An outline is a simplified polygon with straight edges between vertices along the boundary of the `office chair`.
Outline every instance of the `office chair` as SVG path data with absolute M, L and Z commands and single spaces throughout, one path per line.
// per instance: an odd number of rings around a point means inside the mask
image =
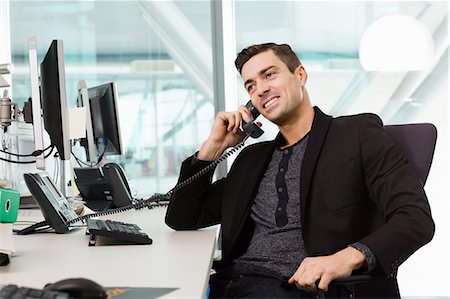
M 432 161 L 437 137 L 437 129 L 433 124 L 427 123 L 419 123 L 415 124 L 389 125 L 385 126 L 385 130 L 397 147 L 414 167 L 423 185 L 425 185 L 428 176 Z M 352 274 L 349 278 L 335 280 L 332 284 L 338 287 L 339 296 L 346 298 L 354 298 L 355 294 L 355 287 L 359 284 L 381 278 L 377 278 L 369 274 Z

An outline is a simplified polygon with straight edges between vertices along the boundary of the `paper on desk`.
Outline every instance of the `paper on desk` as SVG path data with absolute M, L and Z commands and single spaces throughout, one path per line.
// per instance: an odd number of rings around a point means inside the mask
M 86 136 L 86 107 L 80 107 L 76 108 L 72 108 L 68 109 L 69 131 L 69 137 L 70 139 L 74 139 L 85 138 Z
M 12 252 L 16 252 L 15 251 L 13 244 L 13 234 L 12 223 L 0 223 L 0 253 L 8 254 L 9 256 Z
M 0 187 L 7 187 L 9 184 L 6 180 L 0 179 Z

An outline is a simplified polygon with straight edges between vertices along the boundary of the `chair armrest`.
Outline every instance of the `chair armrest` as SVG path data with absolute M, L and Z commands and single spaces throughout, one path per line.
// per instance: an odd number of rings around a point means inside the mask
M 346 278 L 334 280 L 331 284 L 338 286 L 351 287 L 361 283 L 367 282 L 373 280 L 378 279 L 378 278 L 370 274 L 352 274 L 352 275 Z
M 350 276 L 346 278 L 341 279 L 337 279 L 333 281 L 332 281 L 330 285 L 336 287 L 337 291 L 337 297 L 340 298 L 355 298 L 355 289 L 356 285 L 376 279 L 378 279 L 376 277 L 370 274 L 355 274 L 355 273 Z

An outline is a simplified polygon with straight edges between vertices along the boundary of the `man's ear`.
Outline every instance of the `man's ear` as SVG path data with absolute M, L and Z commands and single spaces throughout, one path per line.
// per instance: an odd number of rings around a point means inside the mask
M 307 75 L 306 71 L 302 65 L 300 65 L 295 69 L 294 73 L 301 82 L 302 86 L 305 85 L 305 84 L 307 80 Z

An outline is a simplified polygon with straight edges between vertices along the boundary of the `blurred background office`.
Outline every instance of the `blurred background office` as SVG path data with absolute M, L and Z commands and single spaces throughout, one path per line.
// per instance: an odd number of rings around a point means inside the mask
M 379 114 L 386 124 L 428 122 L 435 124 L 439 132 L 434 160 L 426 187 L 437 228 L 434 240 L 406 262 L 399 270 L 401 293 L 407 296 L 450 296 L 449 194 L 448 129 L 449 102 L 448 55 L 449 38 L 448 25 L 449 3 L 445 1 L 223 1 L 36 1 L 0 0 L 0 63 L 11 62 L 14 67 L 10 79 L 13 85 L 9 95 L 22 106 L 30 95 L 27 39 L 32 36 L 37 36 L 39 62 L 53 39 L 62 39 L 64 43 L 68 106 L 76 107 L 77 82 L 84 79 L 89 87 L 115 80 L 119 96 L 119 111 L 125 155 L 107 157 L 108 161 L 117 162 L 124 167 L 136 196 L 140 197 L 167 191 L 175 184 L 181 162 L 198 149 L 203 140 L 207 137 L 216 112 L 225 109 L 234 109 L 248 100 L 233 62 L 237 52 L 251 44 L 271 41 L 290 44 L 299 56 L 309 75 L 307 86 L 313 103 L 325 112 L 335 116 L 354 113 L 371 112 Z M 16 124 L 10 142 L 18 146 L 33 142 L 32 130 L 28 124 Z M 28 168 L 2 164 L 2 176 L 20 181 L 20 174 Z M 264 121 L 266 133 L 262 138 L 271 139 L 277 133 L 275 128 Z M 73 151 L 82 156 L 83 151 Z

